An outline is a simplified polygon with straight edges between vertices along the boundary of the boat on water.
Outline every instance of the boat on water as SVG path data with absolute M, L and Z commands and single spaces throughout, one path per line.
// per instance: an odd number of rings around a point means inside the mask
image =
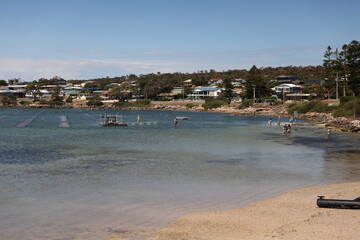
M 122 115 L 118 115 L 118 114 L 113 115 L 101 114 L 100 119 L 101 117 L 100 125 L 105 126 L 128 126 L 128 124 L 124 123 L 122 120 Z

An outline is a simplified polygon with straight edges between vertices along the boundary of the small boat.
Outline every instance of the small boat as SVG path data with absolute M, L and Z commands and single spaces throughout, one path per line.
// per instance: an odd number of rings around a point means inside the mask
M 101 114 L 101 120 L 100 125 L 105 126 L 128 126 L 128 124 L 122 122 L 122 116 L 117 114 L 115 115 L 113 115 Z
M 356 209 L 360 209 L 360 197 L 353 200 L 349 200 L 331 199 L 325 199 L 324 196 L 318 196 L 317 202 L 317 206 L 323 208 L 337 208 Z
M 177 116 L 176 119 L 179 120 L 189 120 L 189 117 L 181 116 Z

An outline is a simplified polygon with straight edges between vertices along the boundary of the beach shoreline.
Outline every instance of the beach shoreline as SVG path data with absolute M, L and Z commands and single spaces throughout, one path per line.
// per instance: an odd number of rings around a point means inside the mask
M 353 239 L 357 239 L 360 234 L 360 211 L 353 209 L 342 209 L 320 208 L 316 205 L 317 196 L 321 195 L 333 199 L 346 199 L 351 200 L 360 197 L 360 182 L 349 182 L 327 185 L 315 186 L 302 188 L 290 191 L 280 195 L 256 201 L 241 208 L 226 210 L 222 210 L 211 212 L 201 212 L 188 214 L 177 219 L 175 223 L 158 230 L 148 231 L 131 231 L 118 233 L 109 239 L 112 240 L 125 240 L 134 239 L 155 240 L 180 239 L 212 240 L 259 239 Z

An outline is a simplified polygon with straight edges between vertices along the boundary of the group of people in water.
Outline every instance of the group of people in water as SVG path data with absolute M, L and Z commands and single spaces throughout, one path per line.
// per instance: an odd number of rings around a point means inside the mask
M 294 118 L 291 117 L 289 121 L 291 122 L 289 123 L 283 123 L 281 122 L 281 118 L 280 115 L 278 120 L 277 123 L 278 126 L 282 126 L 283 128 L 284 135 L 285 134 L 290 134 L 291 132 L 291 124 L 295 123 L 294 122 Z M 268 124 L 271 126 L 274 124 L 272 118 L 269 118 Z
M 291 130 L 292 126 L 290 125 L 292 125 L 294 121 L 295 120 L 291 117 L 289 121 L 291 122 L 289 123 L 283 123 L 281 122 L 281 118 L 279 115 L 279 118 L 277 122 L 277 125 L 280 126 L 282 125 L 284 135 L 285 134 L 291 134 Z M 273 125 L 273 121 L 272 118 L 269 118 L 268 123 L 271 127 Z
M 283 132 L 283 134 L 291 134 L 292 125 L 295 121 L 295 120 L 292 116 L 289 120 L 289 123 L 282 123 L 281 120 L 281 116 L 279 116 L 278 119 L 277 124 L 278 126 L 282 126 Z M 332 134 L 330 129 L 327 129 L 327 133 L 326 138 L 328 139 L 330 138 Z M 268 122 L 269 126 L 275 125 L 272 118 L 269 118 Z
M 283 127 L 283 133 L 286 134 L 291 134 L 291 125 L 289 124 L 284 124 Z

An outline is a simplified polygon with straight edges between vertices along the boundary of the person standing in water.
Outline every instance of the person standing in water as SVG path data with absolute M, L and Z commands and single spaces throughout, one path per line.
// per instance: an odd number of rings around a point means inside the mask
M 289 123 L 287 126 L 287 133 L 291 134 L 291 125 Z
M 177 127 L 178 122 L 177 118 L 174 118 L 174 127 Z
M 329 139 L 331 136 L 331 130 L 329 129 L 327 129 L 327 134 L 326 138 Z
M 286 124 L 284 124 L 283 127 L 283 134 L 286 134 L 288 132 L 288 128 Z

